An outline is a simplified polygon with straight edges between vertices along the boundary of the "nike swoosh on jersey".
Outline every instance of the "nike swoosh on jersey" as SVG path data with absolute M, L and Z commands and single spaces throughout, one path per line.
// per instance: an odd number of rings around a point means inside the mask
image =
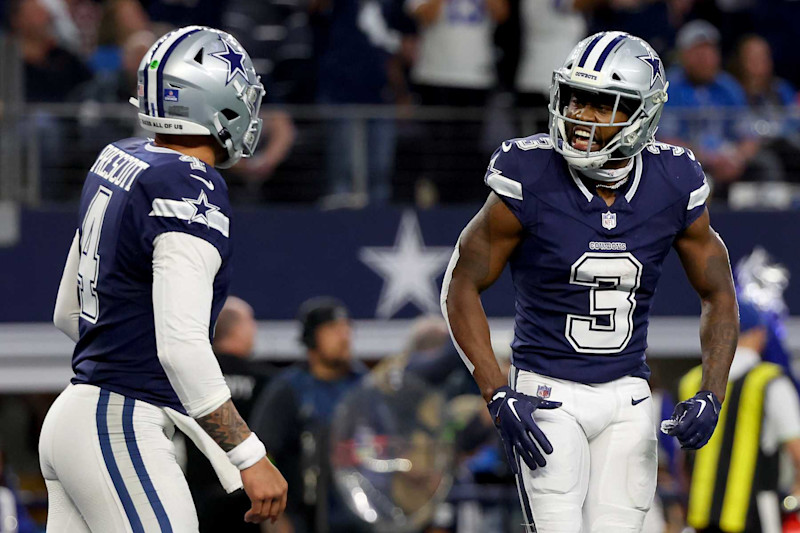
M 502 142 L 502 148 L 503 152 L 509 152 L 513 146 L 513 143 L 509 142 L 510 143 Z
M 200 181 L 205 185 L 211 190 L 213 191 L 214 189 L 214 183 L 209 180 L 193 174 L 190 174 L 190 178 L 191 177 Z
M 637 405 L 645 400 L 649 398 L 649 396 L 645 396 L 644 398 L 638 399 L 631 398 L 631 403 L 633 406 Z

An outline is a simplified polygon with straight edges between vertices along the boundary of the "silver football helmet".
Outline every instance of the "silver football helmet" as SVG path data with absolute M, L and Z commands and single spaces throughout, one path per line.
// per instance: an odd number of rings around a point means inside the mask
M 262 121 L 259 117 L 260 104 L 265 91 L 247 53 L 234 37 L 225 32 L 207 27 L 189 26 L 167 33 L 153 45 L 141 61 L 138 74 L 138 100 L 132 99 L 138 106 L 140 124 L 144 129 L 161 134 L 210 135 L 224 147 L 228 157 L 215 165 L 220 168 L 230 168 L 243 157 L 250 157 L 256 148 L 262 127 Z
M 602 167 L 607 161 L 627 159 L 639 153 L 653 140 L 667 96 L 668 85 L 661 60 L 657 54 L 644 40 L 623 32 L 601 32 L 582 40 L 572 51 L 562 67 L 554 71 L 550 95 L 550 135 L 556 150 L 563 155 L 569 165 L 581 169 L 594 169 Z M 628 120 L 601 124 L 567 117 L 567 109 L 572 93 L 576 90 L 607 96 L 613 104 L 612 117 L 621 109 L 628 115 Z M 590 130 L 590 136 L 586 141 L 586 149 L 575 149 L 567 135 L 567 122 Z M 622 129 L 599 150 L 591 150 L 599 126 L 621 127 Z

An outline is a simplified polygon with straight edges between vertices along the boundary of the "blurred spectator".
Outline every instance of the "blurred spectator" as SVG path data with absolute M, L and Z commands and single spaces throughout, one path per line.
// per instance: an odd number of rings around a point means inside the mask
M 80 150 L 91 157 L 110 142 L 136 135 L 137 125 L 127 116 L 104 116 L 96 104 L 127 104 L 130 97 L 136 96 L 137 86 L 138 67 L 144 55 L 157 38 L 151 31 L 143 30 L 130 35 L 122 46 L 121 68 L 117 70 L 99 70 L 91 80 L 81 85 L 71 94 L 70 99 L 81 103 L 78 119 L 80 128 L 78 137 Z
M 685 457 L 677 445 L 676 439 L 657 430 L 658 450 L 658 467 L 656 493 L 650 509 L 645 517 L 642 533 L 681 533 L 685 527 L 685 501 L 688 490 L 687 478 L 683 470 Z M 671 417 L 676 404 L 672 395 L 662 386 L 658 362 L 654 362 L 651 366 L 652 371 L 650 382 L 652 393 L 653 420 L 657 423 Z
M 297 135 L 294 123 L 289 113 L 281 109 L 262 110 L 263 130 L 259 148 L 252 158 L 244 159 L 234 166 L 226 177 L 230 190 L 231 198 L 237 201 L 246 202 L 262 201 L 262 186 L 270 179 L 277 168 L 289 155 L 294 144 Z M 237 190 L 239 184 L 243 185 L 242 190 Z
M 252 307 L 246 301 L 229 295 L 216 322 L 214 340 L 212 346 L 231 392 L 231 398 L 245 422 L 249 420 L 254 402 L 265 386 L 274 370 L 270 365 L 251 361 L 257 329 Z M 187 459 L 186 476 L 197 508 L 201 532 L 215 533 L 223 531 L 227 533 L 260 531 L 259 525 L 244 522 L 243 516 L 250 507 L 250 500 L 241 490 L 229 495 L 222 488 L 210 464 L 194 445 L 187 442 Z
M 0 532 L 17 533 L 35 533 L 39 531 L 26 509 L 21 503 L 15 487 L 11 480 L 12 476 L 8 470 L 5 461 L 5 454 L 2 447 L 2 442 L 0 442 Z
M 123 68 L 123 48 L 132 36 L 140 32 L 149 31 L 150 25 L 147 15 L 138 0 L 107 0 L 103 5 L 97 40 L 97 46 L 89 61 L 91 67 L 94 72 L 115 72 Z
M 254 2 L 250 0 L 228 0 L 222 20 L 224 29 L 234 35 L 250 54 L 257 73 L 270 82 L 264 84 L 267 91 L 266 100 L 273 103 L 306 104 L 312 103 L 316 97 L 316 71 L 314 62 L 313 35 L 309 20 L 309 0 L 293 2 Z
M 508 0 L 405 0 L 406 10 L 417 20 L 419 31 L 419 43 L 415 61 L 411 68 L 411 78 L 421 104 L 427 106 L 446 106 L 475 108 L 470 116 L 455 110 L 452 115 L 434 120 L 427 128 L 427 135 L 417 149 L 422 155 L 424 169 L 420 182 L 434 182 L 442 192 L 454 192 L 456 196 L 445 194 L 441 197 L 446 201 L 475 200 L 478 180 L 465 182 L 463 174 L 458 168 L 482 168 L 486 155 L 481 148 L 481 138 L 483 127 L 483 108 L 487 103 L 490 92 L 497 84 L 493 34 L 496 24 L 503 22 L 509 15 Z M 458 154 L 449 153 L 440 148 L 449 146 L 462 146 Z
M 520 0 L 520 10 L 522 29 L 521 56 L 516 75 L 515 86 L 517 94 L 517 107 L 528 109 L 537 113 L 540 120 L 536 121 L 535 131 L 520 132 L 523 137 L 546 130 L 548 118 L 547 109 L 549 102 L 551 82 L 554 70 L 562 65 L 574 45 L 586 36 L 586 22 L 582 11 L 591 8 L 594 2 L 590 0 L 563 3 L 550 0 Z
M 395 18 L 392 0 L 314 0 L 311 7 L 316 38 L 315 45 L 318 61 L 317 102 L 324 105 L 363 104 L 381 105 L 396 103 L 407 91 L 402 77 L 394 69 L 390 77 L 390 65 L 401 49 L 403 37 L 390 23 Z M 329 196 L 322 201 L 325 207 L 356 207 L 362 205 L 368 200 L 352 193 L 361 193 L 353 188 L 356 182 L 366 180 L 370 202 L 384 203 L 390 200 L 397 131 L 394 118 L 346 118 L 337 111 L 334 118 L 326 120 L 326 172 Z M 393 114 L 393 108 L 386 108 L 389 114 Z
M 739 41 L 731 70 L 744 89 L 751 112 L 755 119 L 755 129 L 763 143 L 762 154 L 771 154 L 785 170 L 786 179 L 800 182 L 800 118 L 792 116 L 789 108 L 795 104 L 797 93 L 790 83 L 774 75 L 772 53 L 769 43 L 763 37 L 756 35 L 746 35 Z
M 398 370 L 414 375 L 435 388 L 448 400 L 463 394 L 480 394 L 467 367 L 463 364 L 452 342 L 445 321 L 439 315 L 418 317 L 412 324 L 406 348 L 402 353 L 392 357 L 385 358 L 372 369 L 372 376 Z
M 416 61 L 412 68 L 411 76 L 423 105 L 439 105 L 480 107 L 484 105 L 489 91 L 496 83 L 492 36 L 493 29 L 496 23 L 504 21 L 508 15 L 509 9 L 507 0 L 406 0 L 406 6 L 419 23 L 419 48 Z
M 333 533 L 356 533 L 365 527 L 347 508 L 333 485 L 330 463 L 329 436 L 333 413 L 343 396 L 360 382 L 364 371 L 351 357 L 351 329 L 347 310 L 341 302 L 332 298 L 320 297 L 308 300 L 300 307 L 301 341 L 307 350 L 308 364 L 295 366 L 277 375 L 254 404 L 250 426 L 264 441 L 271 458 L 282 472 L 289 485 L 288 504 L 285 515 L 296 533 L 329 531 Z
M 586 34 L 593 34 L 600 31 L 624 31 L 646 40 L 662 58 L 673 48 L 675 39 L 676 29 L 680 26 L 695 0 L 585 0 L 576 2 L 576 5 L 585 4 L 584 11 L 591 9 L 590 19 L 591 23 Z
M 155 22 L 164 23 L 170 26 L 177 27 L 192 25 L 201 25 L 213 27 L 218 27 L 226 4 L 226 0 L 140 0 L 151 19 Z
M 143 57 L 156 38 L 154 34 L 147 30 L 142 30 L 128 36 L 122 45 L 119 68 L 112 70 L 99 70 L 90 81 L 78 87 L 71 97 L 75 100 L 84 102 L 88 101 L 100 103 L 128 103 L 129 98 L 136 96 L 138 68 Z
M 755 306 L 747 300 L 739 300 L 740 328 L 739 340 L 731 368 L 728 389 L 717 430 L 707 446 L 695 454 L 689 498 L 688 523 L 699 532 L 744 531 L 781 532 L 779 493 L 786 492 L 800 496 L 800 402 L 794 386 L 777 365 L 762 362 L 761 356 L 767 337 L 763 317 Z M 794 477 L 790 487 L 779 487 L 779 462 L 778 453 L 782 448 L 791 459 L 794 467 Z M 701 368 L 696 366 L 681 381 L 681 395 L 684 399 L 701 382 Z M 730 497 L 735 491 L 737 504 Z
M 62 102 L 68 93 L 80 84 L 90 79 L 91 73 L 78 57 L 58 45 L 53 29 L 53 20 L 50 13 L 40 0 L 9 0 L 9 22 L 13 37 L 18 41 L 24 64 L 24 72 L 26 100 L 32 102 Z
M 714 180 L 714 194 L 718 197 L 727 195 L 727 186 L 746 177 L 751 180 L 764 181 L 771 178 L 765 171 L 751 164 L 760 146 L 752 130 L 744 91 L 734 78 L 720 69 L 719 31 L 713 26 L 704 20 L 696 20 L 686 24 L 678 33 L 677 42 L 681 66 L 670 71 L 667 76 L 669 83 L 669 97 L 659 131 L 659 140 L 688 147 L 692 150 Z
M 73 18 L 71 11 L 72 6 L 68 0 L 41 0 L 44 7 L 48 9 L 52 18 L 53 31 L 58 41 L 59 45 L 74 54 L 80 56 L 84 52 L 81 31 Z M 80 24 L 84 24 L 83 20 Z

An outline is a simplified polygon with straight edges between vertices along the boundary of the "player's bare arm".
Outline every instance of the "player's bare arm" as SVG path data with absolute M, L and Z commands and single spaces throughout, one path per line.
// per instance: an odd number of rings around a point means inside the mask
M 702 304 L 700 327 L 703 372 L 702 389 L 714 392 L 721 402 L 724 400 L 729 370 L 737 344 L 739 325 L 735 291 L 727 249 L 720 237 L 710 226 L 707 210 L 677 238 L 674 244 L 690 282 L 701 298 Z
M 522 226 L 515 216 L 495 193 L 491 193 L 484 205 L 463 231 L 458 242 L 458 259 L 453 269 L 445 304 L 452 333 L 456 341 L 475 368 L 473 375 L 487 403 L 496 389 L 506 384 L 507 379 L 501 372 L 491 347 L 489 327 L 480 299 L 480 293 L 492 285 L 501 274 L 510 256 L 522 239 Z

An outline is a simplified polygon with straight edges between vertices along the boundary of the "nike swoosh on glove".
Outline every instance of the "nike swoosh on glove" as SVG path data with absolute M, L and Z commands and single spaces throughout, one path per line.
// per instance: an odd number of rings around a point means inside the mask
M 705 445 L 712 436 L 718 420 L 721 407 L 721 403 L 712 391 L 700 391 L 693 397 L 677 404 L 670 419 L 661 422 L 661 431 L 668 435 L 677 437 L 683 449 L 697 450 Z
M 533 414 L 536 409 L 554 409 L 561 406 L 561 402 L 556 402 L 545 400 L 520 393 L 507 386 L 503 386 L 494 391 L 491 401 L 487 405 L 490 413 L 500 434 L 508 460 L 515 474 L 520 473 L 514 453 L 515 449 L 531 470 L 545 466 L 546 461 L 542 452 L 550 455 L 553 451 L 552 445 L 533 419 Z

